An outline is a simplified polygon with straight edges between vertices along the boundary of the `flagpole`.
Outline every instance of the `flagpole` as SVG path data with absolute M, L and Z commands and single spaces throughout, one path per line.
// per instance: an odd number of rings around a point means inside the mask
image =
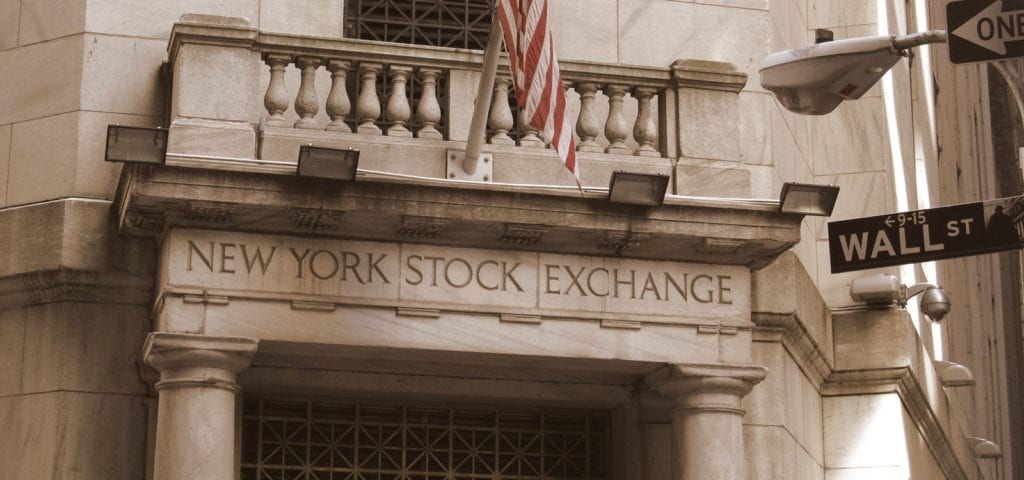
M 463 164 L 463 169 L 466 174 L 472 176 L 476 171 L 479 158 L 486 135 L 486 123 L 492 97 L 501 45 L 501 30 L 500 23 L 492 15 L 492 25 L 484 56 L 482 72 L 474 105 L 474 109 Z

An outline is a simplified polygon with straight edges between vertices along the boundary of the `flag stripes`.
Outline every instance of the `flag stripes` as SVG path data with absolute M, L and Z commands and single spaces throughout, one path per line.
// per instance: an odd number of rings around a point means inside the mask
M 497 10 L 498 19 L 501 24 L 518 104 L 531 125 L 542 131 L 546 139 L 554 146 L 566 168 L 571 171 L 579 185 L 580 177 L 575 154 L 575 145 L 569 120 L 565 115 L 566 107 L 565 95 L 549 26 L 547 0 L 500 0 Z

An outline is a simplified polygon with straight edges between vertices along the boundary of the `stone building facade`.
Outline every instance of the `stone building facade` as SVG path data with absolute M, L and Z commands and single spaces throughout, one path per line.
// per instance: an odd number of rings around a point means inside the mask
M 815 28 L 829 28 L 840 38 L 945 28 L 945 11 L 935 2 L 768 0 L 551 0 L 552 23 L 576 132 L 583 187 L 578 189 L 551 149 L 521 122 L 508 98 L 507 67 L 500 66 L 480 173 L 465 182 L 450 164 L 466 148 L 488 17 L 480 2 L 250 0 L 239 2 L 10 1 L 0 6 L 0 132 L 0 477 L 18 479 L 394 478 L 399 479 L 1012 479 L 1022 475 L 1020 258 L 1013 252 L 853 273 L 829 272 L 826 218 L 779 212 L 778 192 L 785 181 L 841 186 L 832 221 L 1020 194 L 1021 119 L 1012 102 L 1017 64 L 1006 64 L 1003 76 L 987 65 L 951 66 L 942 45 L 920 48 L 860 100 L 847 102 L 825 117 L 789 114 L 758 83 L 758 66 L 765 55 L 813 42 Z M 894 273 L 903 284 L 938 283 L 950 293 L 954 311 L 934 324 L 910 307 L 869 308 L 851 299 L 848 286 L 856 277 Z M 162 165 L 104 162 L 107 128 L 113 124 L 167 128 L 166 154 Z M 359 175 L 351 182 L 298 177 L 295 160 L 304 145 L 359 150 Z M 606 187 L 617 170 L 669 176 L 665 204 L 646 207 L 608 203 Z M 964 364 L 975 374 L 971 387 L 943 387 L 935 360 Z

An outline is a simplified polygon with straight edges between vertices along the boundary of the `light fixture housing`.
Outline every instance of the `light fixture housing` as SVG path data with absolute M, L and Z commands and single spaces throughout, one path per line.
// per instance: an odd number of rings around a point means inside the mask
M 788 182 L 783 185 L 780 195 L 779 211 L 783 213 L 793 213 L 818 216 L 830 216 L 834 208 L 839 192 L 839 187 L 831 185 L 820 185 Z
M 151 164 L 165 164 L 168 133 L 166 129 L 150 127 L 133 127 L 118 125 L 108 125 L 105 152 L 105 162 L 117 162 Z
M 306 145 L 300 147 L 296 172 L 298 176 L 333 180 L 342 180 L 349 181 L 354 180 L 358 169 L 359 150 L 350 148 L 346 149 L 338 149 Z
M 609 187 L 608 201 L 612 203 L 625 204 L 641 206 L 659 206 L 663 204 L 669 180 L 669 176 L 658 174 L 647 174 L 619 171 L 612 174 Z
M 978 437 L 970 436 L 966 438 L 969 444 L 971 445 L 973 452 L 977 458 L 987 459 L 998 458 L 1002 457 L 1001 449 L 997 444 L 989 440 Z
M 937 360 L 932 362 L 939 376 L 940 381 L 943 387 L 957 387 L 974 386 L 975 384 L 973 373 L 969 368 L 961 364 Z
M 893 35 L 871 36 L 829 41 L 822 41 L 817 44 L 774 53 L 764 58 L 760 70 L 760 80 L 762 87 L 771 92 L 786 109 L 796 113 L 810 115 L 822 115 L 831 112 L 844 100 L 855 100 L 862 96 L 894 65 L 903 57 L 908 55 L 907 50 L 920 45 L 946 42 L 946 32 L 941 30 L 930 30 L 901 36 Z

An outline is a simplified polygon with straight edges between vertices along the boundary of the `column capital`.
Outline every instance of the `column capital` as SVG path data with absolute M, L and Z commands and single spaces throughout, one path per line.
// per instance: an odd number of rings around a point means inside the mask
M 144 361 L 160 371 L 160 380 L 156 385 L 159 395 L 153 473 L 154 480 L 216 480 L 233 478 L 236 473 L 234 450 L 236 443 L 236 396 L 240 388 L 236 382 L 237 373 L 249 365 L 257 349 L 258 339 L 243 337 L 224 337 L 164 332 L 153 332 L 148 335 L 143 351 Z
M 676 409 L 710 409 L 728 411 L 743 415 L 740 403 L 741 399 L 749 393 L 754 386 L 762 381 L 767 376 L 767 369 L 759 366 L 720 365 L 669 364 L 649 374 L 645 379 L 645 384 L 672 400 Z
M 257 349 L 258 339 L 243 337 L 227 337 L 165 332 L 153 332 L 148 335 L 143 351 L 143 360 L 161 372 L 161 380 L 157 385 L 158 389 L 171 385 L 195 382 L 216 383 L 234 387 L 235 376 L 249 365 Z

